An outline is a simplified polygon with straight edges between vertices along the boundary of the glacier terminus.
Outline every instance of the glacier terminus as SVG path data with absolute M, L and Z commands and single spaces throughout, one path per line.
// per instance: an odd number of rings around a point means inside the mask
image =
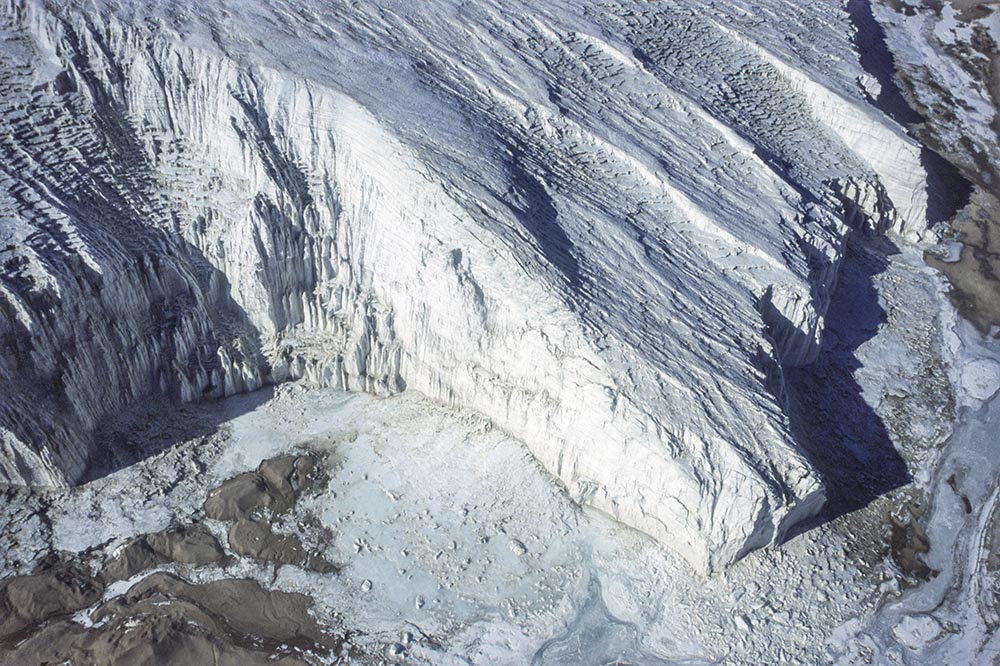
M 0 654 L 13 663 L 814 664 L 992 664 L 1000 653 L 1000 457 L 997 453 L 1000 305 L 991 266 L 1000 172 L 1000 8 L 995 3 L 834 0 L 509 1 L 1 0 L 0 34 L 0 484 L 6 491 L 0 540 Z

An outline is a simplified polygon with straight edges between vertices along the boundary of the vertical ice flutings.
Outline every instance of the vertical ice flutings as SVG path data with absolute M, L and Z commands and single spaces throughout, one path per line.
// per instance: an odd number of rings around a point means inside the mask
M 387 12 L 327 5 L 304 24 L 261 3 L 233 3 L 228 21 L 245 21 L 243 37 L 222 35 L 214 14 L 157 13 L 156 3 L 101 15 L 39 2 L 6 1 L 2 13 L 9 54 L 0 67 L 0 340 L 0 481 L 38 485 L 72 483 L 84 473 L 100 419 L 139 400 L 163 396 L 184 400 L 230 395 L 290 379 L 388 395 L 405 389 L 484 414 L 522 440 L 574 496 L 661 540 L 702 571 L 714 570 L 769 542 L 823 504 L 822 484 L 789 437 L 778 390 L 767 390 L 768 369 L 813 359 L 847 235 L 862 227 L 919 236 L 924 205 L 918 147 L 838 81 L 854 73 L 816 69 L 761 37 L 761 28 L 722 23 L 697 9 L 636 3 L 626 19 L 597 16 L 605 8 L 569 6 L 559 15 L 484 3 L 443 26 L 429 7 Z M 741 70 L 682 69 L 678 43 L 706 58 L 739 59 Z M 783 96 L 775 109 L 750 99 L 755 90 Z M 849 44 L 832 15 L 830 43 Z M 697 30 L 663 27 L 656 11 Z M 268 36 L 254 52 L 254 30 Z M 305 47 L 330 51 L 326 62 Z

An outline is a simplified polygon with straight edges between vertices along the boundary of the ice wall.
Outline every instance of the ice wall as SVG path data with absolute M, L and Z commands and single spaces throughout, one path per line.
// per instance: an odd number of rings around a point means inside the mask
M 480 412 L 519 438 L 574 497 L 656 537 L 703 571 L 715 570 L 772 541 L 823 504 L 823 485 L 789 436 L 781 402 L 780 367 L 813 359 L 846 238 L 854 229 L 918 229 L 920 169 L 902 132 L 832 84 L 847 73 L 822 71 L 822 85 L 807 80 L 808 62 L 784 68 L 738 24 L 726 28 L 696 5 L 671 9 L 640 2 L 616 15 L 598 5 L 513 9 L 507 4 L 396 6 L 225 4 L 201 13 L 138 3 L 85 13 L 59 3 L 6 1 L 0 161 L 0 379 L 0 481 L 38 485 L 72 483 L 85 473 L 99 420 L 144 399 L 219 397 L 290 379 L 381 394 L 413 389 L 450 405 Z M 872 141 L 901 147 L 895 168 L 873 163 Z M 843 135 L 855 116 L 867 120 L 862 134 Z M 697 66 L 710 53 L 720 67 Z

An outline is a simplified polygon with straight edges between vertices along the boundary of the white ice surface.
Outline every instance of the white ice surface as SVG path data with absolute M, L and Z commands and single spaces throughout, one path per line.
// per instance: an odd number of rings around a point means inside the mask
M 772 543 L 823 505 L 823 483 L 789 432 L 779 369 L 815 358 L 848 235 L 862 229 L 919 238 L 925 230 L 926 190 L 919 145 L 863 97 L 849 17 L 836 3 L 732 2 L 351 2 L 284 2 L 229 0 L 208 5 L 106 0 L 81 5 L 45 0 L 3 0 L 0 27 L 10 55 L 0 71 L 0 214 L 12 220 L 0 251 L 0 333 L 32 352 L 0 355 L 0 372 L 14 380 L 0 402 L 0 480 L 37 485 L 71 482 L 85 474 L 100 419 L 146 396 L 164 394 L 186 400 L 230 395 L 291 378 L 384 395 L 412 388 L 441 403 L 479 412 L 520 440 L 573 497 L 661 540 L 701 572 L 724 568 L 749 551 Z
M 62 2 L 4 2 L 3 122 L 3 333 L 32 344 L 30 373 L 5 355 L 5 383 L 4 478 L 54 481 L 85 466 L 85 452 L 73 448 L 105 412 L 157 391 L 183 398 L 230 394 L 288 377 L 379 393 L 416 389 L 393 399 L 289 388 L 263 408 L 242 397 L 227 403 L 229 437 L 193 441 L 74 491 L 56 493 L 43 518 L 29 506 L 7 506 L 3 553 L 19 571 L 50 546 L 77 552 L 190 518 L 214 483 L 302 442 L 329 450 L 334 472 L 327 494 L 302 503 L 335 532 L 329 555 L 344 565 L 341 576 L 321 577 L 285 567 L 275 583 L 315 595 L 319 612 L 362 627 L 366 649 L 401 645 L 415 662 L 577 663 L 622 657 L 640 663 L 817 663 L 829 657 L 925 662 L 988 659 L 997 644 L 975 602 L 983 593 L 976 543 L 996 502 L 995 403 L 962 402 L 964 419 L 939 468 L 934 450 L 910 461 L 917 483 L 933 484 L 930 561 L 943 575 L 901 596 L 891 572 L 859 568 L 847 552 L 856 520 L 882 520 L 875 509 L 746 558 L 726 574 L 701 580 L 660 544 L 570 500 L 597 506 L 656 536 L 701 569 L 729 562 L 748 545 L 761 545 L 794 502 L 815 497 L 816 477 L 790 439 L 779 402 L 765 390 L 761 356 L 794 365 L 815 355 L 850 221 L 919 236 L 924 188 L 918 145 L 863 101 L 847 17 L 835 3 L 644 3 L 334 3 L 226 2 L 195 10 L 177 4 L 96 2 L 84 12 Z M 937 296 L 920 291 L 927 275 L 912 265 L 879 284 L 917 284 L 916 291 L 888 304 L 906 325 L 858 349 L 860 391 L 881 414 L 903 403 L 901 432 L 932 442 L 944 415 L 907 413 L 917 381 L 906 331 L 935 354 Z M 958 330 L 954 381 L 972 399 L 996 381 L 980 360 L 997 356 Z M 204 575 L 253 575 L 270 584 L 273 573 L 245 561 Z M 978 509 L 970 516 L 946 481 L 952 465 Z M 933 622 L 965 629 L 935 639 Z M 401 638 L 423 630 L 443 646 Z M 50 400 L 56 376 L 68 402 Z
M 961 385 L 963 389 L 973 400 L 980 401 L 990 400 L 1000 389 L 1000 362 L 992 358 L 971 358 L 963 363 L 961 367 Z

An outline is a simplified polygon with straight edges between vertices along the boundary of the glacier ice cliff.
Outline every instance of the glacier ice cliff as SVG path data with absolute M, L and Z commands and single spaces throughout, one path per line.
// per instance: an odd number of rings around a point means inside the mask
M 780 369 L 814 360 L 847 238 L 853 233 L 894 233 L 916 240 L 926 225 L 925 179 L 918 145 L 866 101 L 847 16 L 834 3 L 811 3 L 790 16 L 780 3 L 624 2 L 473 3 L 221 2 L 208 9 L 151 2 L 2 0 L 0 80 L 0 481 L 8 484 L 71 485 L 86 473 L 100 420 L 141 400 L 217 398 L 292 379 L 382 395 L 413 389 L 447 404 L 480 412 L 522 441 L 573 497 L 657 538 L 703 572 L 722 568 L 821 508 L 823 483 L 790 437 Z

